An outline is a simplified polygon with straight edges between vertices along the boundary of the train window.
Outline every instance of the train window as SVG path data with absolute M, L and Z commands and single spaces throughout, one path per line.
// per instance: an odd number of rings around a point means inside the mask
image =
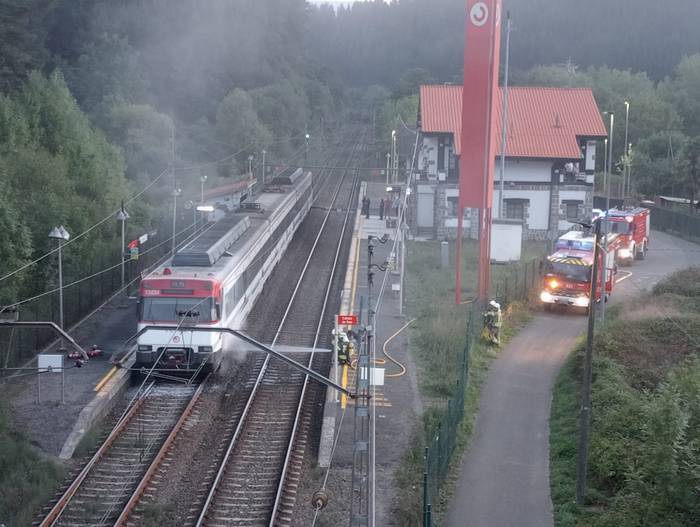
M 209 322 L 213 320 L 212 314 L 215 315 L 212 298 L 194 298 L 190 297 L 186 298 L 176 297 L 145 297 L 142 299 L 141 318 L 144 321 L 173 322 L 179 322 L 183 317 L 187 317 L 197 322 Z

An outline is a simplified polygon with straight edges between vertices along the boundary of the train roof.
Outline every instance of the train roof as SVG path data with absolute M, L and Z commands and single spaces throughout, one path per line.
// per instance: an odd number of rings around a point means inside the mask
M 240 265 L 251 248 L 257 243 L 265 243 L 262 236 L 266 228 L 288 209 L 287 204 L 297 195 L 296 190 L 303 190 L 306 182 L 310 183 L 311 173 L 301 174 L 292 184 L 276 187 L 271 189 L 265 188 L 262 192 L 242 203 L 240 208 L 228 214 L 223 218 L 207 228 L 202 234 L 177 251 L 175 255 L 167 260 L 146 277 L 148 278 L 206 278 L 222 281 Z M 168 275 L 164 272 L 167 267 Z

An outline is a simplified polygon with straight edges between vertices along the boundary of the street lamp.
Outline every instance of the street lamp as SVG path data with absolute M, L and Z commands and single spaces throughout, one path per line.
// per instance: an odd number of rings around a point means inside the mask
M 266 169 L 266 150 L 263 149 L 261 153 L 262 153 L 262 178 L 261 178 L 263 187 L 265 185 Z
M 626 197 L 626 193 L 629 192 L 628 175 L 628 159 L 629 155 L 628 140 L 628 131 L 629 117 L 630 103 L 627 101 L 625 101 L 626 114 L 625 123 L 625 159 L 623 175 L 622 195 L 623 199 Z
M 310 138 L 310 136 L 307 132 L 305 135 L 305 164 L 307 163 L 308 157 L 309 144 Z
M 176 187 L 172 190 L 173 204 L 173 209 L 172 232 L 172 236 L 171 255 L 174 256 L 176 248 L 176 229 L 177 207 L 177 199 L 181 193 L 181 189 Z
M 58 240 L 58 263 L 59 285 L 59 328 L 64 329 L 63 293 L 62 259 L 62 244 L 70 239 L 70 235 L 66 229 L 62 226 L 52 228 L 49 234 L 49 238 Z M 65 346 L 63 340 L 61 340 L 61 350 L 65 350 Z
M 200 203 L 204 204 L 204 184 L 207 180 L 207 176 L 203 174 L 200 177 L 201 188 Z
M 606 191 L 606 211 L 608 211 L 610 207 L 610 190 L 612 175 L 613 142 L 614 134 L 614 112 L 604 112 L 610 116 L 610 130 L 609 134 L 610 138 L 609 143 L 609 153 L 607 157 L 608 169 L 607 167 L 608 180 L 607 182 L 608 186 Z
M 386 182 L 387 186 L 390 184 L 389 177 L 390 172 L 391 168 L 390 162 L 391 158 L 391 153 L 387 153 L 386 156 L 387 160 L 386 171 Z
M 130 216 L 124 208 L 123 202 L 121 207 L 117 214 L 117 219 L 121 224 L 121 244 L 120 248 L 121 260 L 121 290 L 124 291 L 125 287 L 125 225 L 126 221 Z
M 396 148 L 396 130 L 392 130 L 392 175 L 391 182 L 394 183 L 396 182 L 396 171 L 397 167 Z

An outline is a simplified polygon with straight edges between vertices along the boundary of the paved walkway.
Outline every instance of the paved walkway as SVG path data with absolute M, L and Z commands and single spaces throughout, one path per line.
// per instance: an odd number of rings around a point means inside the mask
M 547 527 L 553 525 L 549 480 L 549 420 L 552 387 L 561 366 L 576 339 L 585 329 L 585 318 L 564 313 L 541 314 L 505 347 L 501 355 L 493 364 L 482 391 L 480 409 L 471 445 L 463 460 L 458 486 L 447 516 L 447 525 L 451 527 Z M 665 234 L 654 232 L 647 261 L 633 263 L 632 268 L 621 268 L 620 282 L 613 298 L 617 302 L 650 288 L 665 275 L 698 262 L 700 247 Z

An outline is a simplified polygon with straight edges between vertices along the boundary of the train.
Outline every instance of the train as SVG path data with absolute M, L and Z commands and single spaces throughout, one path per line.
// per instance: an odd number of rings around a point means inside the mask
M 192 331 L 191 328 L 240 328 L 262 290 L 265 283 L 287 248 L 299 226 L 308 214 L 313 201 L 312 174 L 301 169 L 288 169 L 275 177 L 257 194 L 242 201 L 238 208 L 214 223 L 206 226 L 200 235 L 181 248 L 171 257 L 142 279 L 139 288 L 136 368 L 185 372 L 207 371 L 216 368 L 220 362 L 225 340 L 223 333 L 214 331 Z M 177 330 L 168 329 L 158 330 L 152 326 L 178 326 Z

